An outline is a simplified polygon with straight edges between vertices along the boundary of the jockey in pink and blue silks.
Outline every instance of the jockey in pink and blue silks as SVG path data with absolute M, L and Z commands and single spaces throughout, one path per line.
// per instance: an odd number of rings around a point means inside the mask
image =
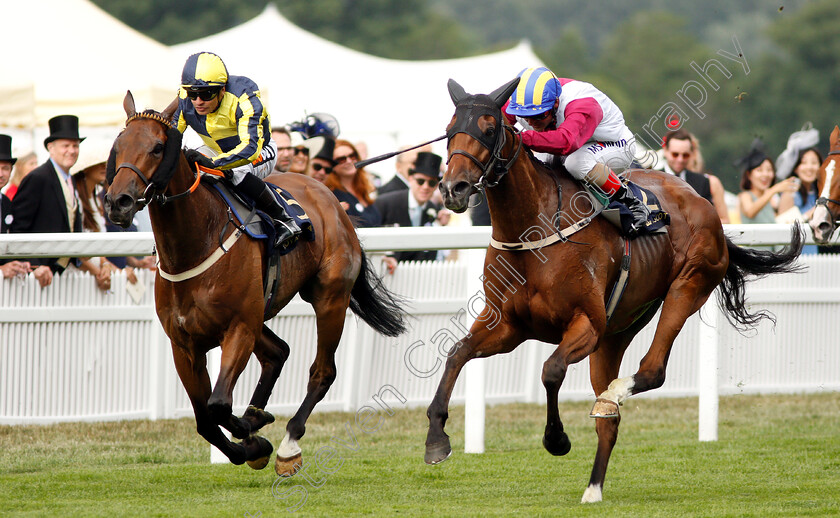
M 635 138 L 624 122 L 623 114 L 613 101 L 589 83 L 565 78 L 557 78 L 547 67 L 527 68 L 518 75 L 521 81 L 502 110 L 511 124 L 519 123 L 524 129 L 521 134 L 523 144 L 533 151 L 558 156 L 569 173 L 592 191 L 604 198 L 624 204 L 633 214 L 633 233 L 644 227 L 649 213 L 647 208 L 620 180 L 616 174 L 629 168 L 635 153 Z

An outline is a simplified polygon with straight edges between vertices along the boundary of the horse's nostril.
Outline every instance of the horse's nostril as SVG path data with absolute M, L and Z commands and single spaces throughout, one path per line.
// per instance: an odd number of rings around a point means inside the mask
M 470 184 L 465 181 L 459 181 L 452 189 L 452 194 L 459 197 L 466 195 L 470 189 Z
M 133 197 L 127 194 L 122 194 L 117 197 L 116 202 L 116 206 L 119 210 L 124 211 L 131 209 L 135 205 L 136 201 Z

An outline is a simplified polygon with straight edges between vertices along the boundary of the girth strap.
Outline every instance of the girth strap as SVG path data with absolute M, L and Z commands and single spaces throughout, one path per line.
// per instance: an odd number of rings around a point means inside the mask
M 619 277 L 611 293 L 607 303 L 606 314 L 608 324 L 618 304 L 621 299 L 628 282 L 631 260 L 631 244 L 629 240 L 625 240 L 625 251 L 621 261 Z

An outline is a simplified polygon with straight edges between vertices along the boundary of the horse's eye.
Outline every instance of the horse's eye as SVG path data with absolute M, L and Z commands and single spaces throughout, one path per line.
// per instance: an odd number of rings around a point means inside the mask
M 152 151 L 152 154 L 157 156 L 162 154 L 164 150 L 164 145 L 160 142 L 155 145 L 155 146 Z
M 494 126 L 488 126 L 486 130 L 485 131 L 485 135 L 489 137 L 493 137 L 495 135 L 496 131 L 496 127 Z

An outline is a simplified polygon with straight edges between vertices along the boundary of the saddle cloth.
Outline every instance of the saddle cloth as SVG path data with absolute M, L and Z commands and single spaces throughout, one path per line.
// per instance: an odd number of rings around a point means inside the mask
M 626 187 L 639 199 L 646 205 L 649 211 L 648 217 L 644 227 L 639 232 L 637 236 L 649 234 L 662 233 L 668 231 L 664 227 L 670 224 L 670 215 L 662 208 L 658 199 L 652 192 L 633 183 L 627 180 Z M 613 200 L 605 209 L 602 214 L 626 235 L 631 227 L 634 220 L 633 215 L 625 205 Z
M 234 194 L 223 182 L 215 182 L 213 187 L 228 206 L 235 217 L 243 222 L 244 232 L 254 239 L 267 240 L 270 255 L 275 252 L 273 245 L 276 232 L 271 217 L 259 210 L 255 211 L 259 218 L 248 218 L 253 210 L 253 203 L 238 193 Z M 293 218 L 302 231 L 298 238 L 289 240 L 275 250 L 280 255 L 285 255 L 294 250 L 299 240 L 314 241 L 315 237 L 314 227 L 304 209 L 292 196 L 288 191 L 270 183 L 266 183 L 278 201 Z

